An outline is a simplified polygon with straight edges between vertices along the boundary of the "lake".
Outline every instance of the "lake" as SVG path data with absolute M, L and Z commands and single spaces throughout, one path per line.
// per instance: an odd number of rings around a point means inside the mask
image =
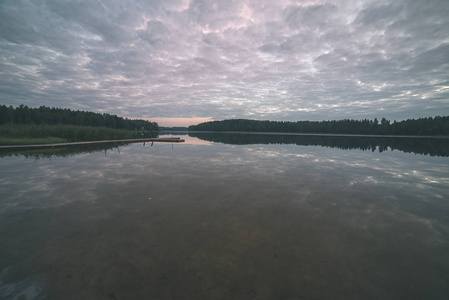
M 99 147 L 53 150 L 44 152 L 0 153 L 0 299 L 295 299 L 449 299 L 449 139 L 433 139 L 255 134 L 193 133 L 179 136 L 186 139 L 185 143 L 128 144 L 107 149 Z

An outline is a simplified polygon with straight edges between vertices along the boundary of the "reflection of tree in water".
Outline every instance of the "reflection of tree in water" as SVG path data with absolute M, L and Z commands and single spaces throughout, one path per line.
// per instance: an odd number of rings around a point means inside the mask
M 78 154 L 87 153 L 104 152 L 106 156 L 108 151 L 120 151 L 120 147 L 127 146 L 129 143 L 115 143 L 113 144 L 100 144 L 84 145 L 65 147 L 50 148 L 44 149 L 18 151 L 0 152 L 0 157 L 19 156 L 23 156 L 28 159 L 49 159 L 57 157 L 66 157 L 73 156 Z
M 289 135 L 259 134 L 241 134 L 219 133 L 189 133 L 189 136 L 196 137 L 207 141 L 241 145 L 250 144 L 294 144 L 304 146 L 318 146 L 345 149 L 358 149 L 364 151 L 377 151 L 381 152 L 389 150 L 398 150 L 403 152 L 428 155 L 433 156 L 441 156 L 445 157 L 449 156 L 449 138 L 424 138 L 402 137 L 345 136 L 331 136 Z

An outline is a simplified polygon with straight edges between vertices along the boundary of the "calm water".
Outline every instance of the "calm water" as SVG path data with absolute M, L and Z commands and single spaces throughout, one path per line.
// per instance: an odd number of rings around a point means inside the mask
M 91 149 L 87 152 L 31 153 L 0 156 L 0 299 L 449 299 L 449 162 L 447 141 L 351 138 L 192 134 L 184 144 L 133 144 L 107 150 Z

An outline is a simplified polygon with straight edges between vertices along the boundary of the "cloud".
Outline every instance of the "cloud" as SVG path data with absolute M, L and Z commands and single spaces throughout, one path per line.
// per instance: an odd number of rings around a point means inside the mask
M 288 120 L 386 117 L 390 119 L 401 119 L 446 114 L 449 110 L 449 92 L 447 76 L 449 69 L 449 3 L 445 1 L 355 1 L 224 1 L 209 1 L 203 0 L 181 1 L 51 1 L 12 0 L 0 2 L 0 103 L 10 105 L 53 106 L 114 113 L 134 118 L 180 118 L 203 117 L 216 119 L 241 118 Z

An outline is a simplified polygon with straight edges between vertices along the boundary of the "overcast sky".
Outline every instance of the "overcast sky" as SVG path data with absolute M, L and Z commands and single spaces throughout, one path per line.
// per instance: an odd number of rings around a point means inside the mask
M 177 125 L 176 118 L 192 118 L 215 119 L 242 118 L 278 120 L 321 120 L 351 118 L 356 119 L 382 117 L 393 120 L 449 114 L 449 0 L 375 0 L 371 1 L 339 0 L 332 1 L 246 0 L 197 1 L 151 0 L 85 0 L 0 0 L 0 104 L 17 106 L 22 103 L 31 107 L 50 106 L 109 113 L 132 118 L 148 118 L 159 121 L 160 125 Z M 183 125 L 197 123 L 197 119 L 183 119 Z

